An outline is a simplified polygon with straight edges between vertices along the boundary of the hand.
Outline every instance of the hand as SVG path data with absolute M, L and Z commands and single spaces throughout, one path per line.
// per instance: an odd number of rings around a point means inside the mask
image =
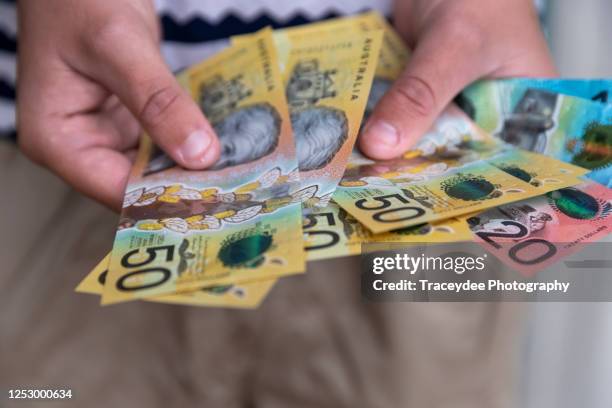
M 200 170 L 213 164 L 219 156 L 219 143 L 211 127 L 198 107 L 176 81 L 160 55 L 158 21 L 151 0 L 57 0 L 51 1 L 23 0 L 18 2 L 20 31 L 18 85 L 18 125 L 20 147 L 31 159 L 50 168 L 78 190 L 115 209 L 119 208 L 138 141 L 140 123 L 155 142 L 183 167 Z
M 531 0 L 398 0 L 393 14 L 396 27 L 413 51 L 405 70 L 380 101 L 367 122 L 359 142 L 360 149 L 367 155 L 376 159 L 389 159 L 404 153 L 426 132 L 443 108 L 466 86 L 474 80 L 484 77 L 536 76 L 543 77 L 555 76 L 556 72 L 544 38 Z

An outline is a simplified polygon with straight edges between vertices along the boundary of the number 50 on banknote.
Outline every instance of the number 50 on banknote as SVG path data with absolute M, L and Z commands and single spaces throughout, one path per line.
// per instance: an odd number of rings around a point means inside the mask
M 307 186 L 300 186 L 294 141 L 283 86 L 270 30 L 262 30 L 247 41 L 229 48 L 212 58 L 185 71 L 178 78 L 200 106 L 217 133 L 222 147 L 222 156 L 212 169 L 207 171 L 188 171 L 178 167 L 146 137 L 142 139 L 139 153 L 128 183 L 119 225 L 115 240 L 102 302 L 106 304 L 198 289 L 204 287 L 261 280 L 302 272 L 305 260 L 301 236 L 301 202 L 315 191 Z

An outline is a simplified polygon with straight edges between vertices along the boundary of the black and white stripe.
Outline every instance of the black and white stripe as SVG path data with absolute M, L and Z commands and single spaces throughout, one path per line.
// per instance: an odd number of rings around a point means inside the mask
M 1 0 L 0 3 L 0 138 L 7 138 L 15 139 L 15 105 L 16 93 L 15 89 L 16 77 L 17 28 L 16 7 L 15 1 Z

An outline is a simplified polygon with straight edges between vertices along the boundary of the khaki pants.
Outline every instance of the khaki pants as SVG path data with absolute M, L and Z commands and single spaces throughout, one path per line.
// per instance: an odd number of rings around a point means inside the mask
M 118 216 L 73 191 L 54 176 L 28 162 L 12 144 L 0 143 L 0 232 L 0 406 L 9 406 L 7 388 L 71 388 L 73 400 L 52 403 L 54 407 L 320 407 L 513 407 L 514 367 L 520 330 L 517 305 L 498 303 L 367 303 L 360 298 L 358 257 L 311 264 L 306 275 L 281 279 L 258 310 L 248 311 L 189 307 L 137 302 L 100 308 L 97 297 L 74 293 L 75 286 L 111 247 Z M 50 403 L 22 401 L 13 406 L 44 406 Z

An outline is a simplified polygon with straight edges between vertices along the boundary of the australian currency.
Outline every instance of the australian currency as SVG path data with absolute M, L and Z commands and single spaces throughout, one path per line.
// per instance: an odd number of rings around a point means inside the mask
M 464 114 L 454 106 L 449 106 L 437 120 L 432 128 L 411 151 L 405 153 L 403 157 L 387 161 L 373 161 L 353 152 L 334 198 L 338 204 L 373 232 L 378 233 L 413 226 L 437 219 L 447 218 L 454 215 L 446 212 L 451 209 L 446 197 L 437 197 L 440 210 L 437 216 L 431 211 L 430 204 L 422 200 L 424 193 L 431 193 L 424 183 L 438 179 L 448 172 L 482 159 L 487 154 L 491 155 L 501 149 L 501 145 L 480 129 Z M 388 25 L 380 24 L 386 34 L 380 57 L 385 56 L 383 64 L 379 64 L 366 111 L 366 117 L 392 83 L 400 74 L 409 56 L 409 52 L 397 35 Z M 518 182 L 496 168 L 491 168 L 492 172 L 512 183 Z M 411 201 L 409 197 L 418 198 L 421 202 L 415 206 L 406 204 Z M 411 191 L 418 184 L 426 190 Z M 465 209 L 464 213 L 475 210 Z M 509 188 L 508 191 L 521 190 Z
M 325 20 L 321 22 L 274 31 L 274 36 L 281 62 L 281 66 L 286 66 L 283 62 L 288 60 L 292 42 L 298 42 L 305 38 L 311 38 L 315 36 L 330 38 L 349 35 L 354 36 L 378 31 L 382 31 L 382 41 L 374 75 L 361 124 L 367 119 L 380 99 L 402 72 L 410 56 L 410 52 L 401 38 L 384 17 L 377 12 L 368 12 L 345 18 Z M 247 36 L 233 37 L 239 40 Z
M 559 161 L 551 157 L 526 151 L 521 151 L 520 154 L 512 155 L 507 155 L 505 159 L 501 160 L 495 160 L 491 162 L 496 167 L 530 184 L 538 189 L 540 194 L 566 187 L 572 186 L 582 182 L 582 176 L 588 173 L 587 169 Z
M 305 207 L 326 206 L 341 177 L 356 140 L 363 117 L 379 57 L 383 35 L 383 22 L 375 13 L 346 19 L 338 19 L 276 31 L 274 35 L 289 106 L 298 159 L 301 183 L 306 186 L 317 185 L 315 196 L 302 200 Z M 240 44 L 251 36 L 233 37 L 232 42 Z
M 317 36 L 324 39 L 339 36 L 343 37 L 349 34 L 358 35 L 374 31 L 382 31 L 383 36 L 375 72 L 374 84 L 378 79 L 391 82 L 399 76 L 409 56 L 409 51 L 397 33 L 380 13 L 372 11 L 341 18 L 331 19 L 309 24 L 282 29 L 274 30 L 273 34 L 281 68 L 281 72 L 285 70 L 292 45 L 292 41 L 298 40 L 302 37 L 310 37 Z M 232 43 L 236 43 L 248 39 L 252 34 L 247 34 L 231 37 Z
M 546 88 L 557 90 L 575 91 L 580 90 L 585 95 L 595 94 L 592 98 L 597 99 L 599 95 L 606 96 L 611 81 L 585 82 L 557 82 L 520 79 L 505 81 L 489 81 L 476 83 L 463 92 L 463 105 L 473 116 L 477 124 L 503 141 L 517 147 L 543 154 L 586 168 L 590 171 L 588 177 L 608 187 L 612 187 L 612 105 L 567 95 L 549 92 Z M 583 84 L 582 88 L 578 88 L 579 84 Z
M 495 201 L 519 199 L 520 194 L 536 195 L 534 188 L 522 186 L 514 177 L 519 175 L 534 187 L 536 183 L 541 191 L 576 184 L 581 173 L 574 167 L 566 174 L 559 174 L 544 167 L 535 169 L 533 163 L 527 172 L 521 165 L 529 159 L 526 155 L 507 153 L 504 162 L 483 163 L 484 159 L 500 153 L 505 147 L 477 126 L 455 106 L 450 105 L 438 118 L 429 132 L 409 151 L 399 158 L 387 161 L 371 161 L 353 152 L 334 198 L 341 206 L 373 232 L 378 233 L 415 225 L 477 210 L 484 205 L 495 205 Z M 395 32 L 387 26 L 382 25 L 387 40 L 383 42 L 381 54 L 386 56 L 384 64 L 379 64 L 366 111 L 366 116 L 401 72 L 410 53 Z M 497 190 L 472 199 L 456 201 L 457 197 L 438 195 L 444 191 L 459 191 L 451 186 L 461 185 L 475 193 L 468 185 L 485 176 L 492 177 L 511 183 L 507 189 Z M 432 186 L 446 176 L 445 185 Z M 471 173 L 458 173 L 461 168 L 470 169 Z M 454 178 L 450 176 L 452 172 L 457 172 Z
M 557 188 L 578 183 L 582 171 L 571 165 L 556 161 L 555 172 L 544 171 L 533 154 L 516 149 L 481 155 L 473 146 L 465 150 L 467 154 L 481 156 L 479 160 L 468 160 L 464 163 L 456 158 L 446 161 L 433 157 L 402 158 L 385 162 L 379 161 L 368 164 L 361 164 L 347 171 L 334 196 L 336 202 L 374 233 L 378 233 L 462 215 L 538 195 L 549 189 Z
M 505 204 L 470 217 L 468 221 L 477 241 L 506 264 L 529 276 L 571 254 L 579 250 L 581 245 L 599 240 L 610 233 L 612 226 L 612 195 L 609 189 L 595 182 L 588 181 L 578 185 L 549 192 L 544 195 L 509 204 Z
M 450 218 L 434 224 L 423 224 L 412 227 L 374 235 L 353 217 L 332 201 L 324 208 L 315 208 L 304 215 L 304 243 L 308 261 L 313 261 L 355 255 L 360 255 L 362 244 L 387 242 L 404 243 L 430 243 L 465 241 L 471 240 L 472 235 L 465 218 Z
M 383 16 L 376 12 L 367 12 L 347 18 L 326 20 L 322 22 L 275 31 L 274 36 L 280 55 L 288 55 L 291 45 L 291 37 L 296 38 L 324 33 L 328 36 L 346 35 L 346 33 L 361 34 L 376 31 L 382 31 L 383 36 L 375 72 L 364 115 L 365 121 L 380 98 L 400 75 L 408 60 L 410 53 L 404 42 Z M 280 60 L 288 59 L 281 56 Z
M 612 102 L 612 79 L 585 79 L 573 78 L 569 79 L 565 78 L 509 78 L 505 79 L 486 79 L 478 81 L 468 87 L 462 91 L 458 100 L 462 109 L 471 116 L 474 117 L 476 108 L 472 103 L 473 97 L 481 98 L 487 93 L 481 89 L 493 89 L 496 87 L 525 90 L 528 89 L 537 89 L 555 93 L 564 94 L 580 98 L 588 99 L 599 103 L 606 104 Z M 489 96 L 497 97 L 492 92 Z
M 363 243 L 380 242 L 419 243 L 465 241 L 475 237 L 506 262 L 530 273 L 571 253 L 579 243 L 596 240 L 609 233 L 610 189 L 582 179 L 585 174 L 610 186 L 611 113 L 609 80 L 519 79 L 480 81 L 464 91 L 458 100 L 463 111 L 451 104 L 412 149 L 394 160 L 372 161 L 353 149 L 359 130 L 382 96 L 401 73 L 411 54 L 398 35 L 378 13 L 364 14 L 276 31 L 268 29 L 232 39 L 232 45 L 211 59 L 186 70 L 177 78 L 199 104 L 219 136 L 223 151 L 221 159 L 208 171 L 187 171 L 179 168 L 144 135 L 128 185 L 113 251 L 81 282 L 77 291 L 102 295 L 102 304 L 142 299 L 158 302 L 207 306 L 256 308 L 279 277 L 304 272 L 306 261 L 359 254 Z
M 303 201 L 306 207 L 323 206 L 327 204 L 341 177 L 350 153 L 353 148 L 363 116 L 379 53 L 382 34 L 379 30 L 357 34 L 331 35 L 326 36 L 324 31 L 319 34 L 315 32 L 306 35 L 297 31 L 287 34 L 289 49 L 284 66 L 284 80 L 296 145 L 301 183 L 308 186 L 317 185 L 316 196 Z
M 309 186 L 315 184 L 319 187 L 314 197 L 304 201 L 306 206 L 325 206 L 340 180 L 350 153 L 353 148 L 360 126 L 369 92 L 380 47 L 382 32 L 376 31 L 359 35 L 335 36 L 322 41 L 316 36 L 290 36 L 291 47 L 286 65 L 285 78 L 286 92 L 296 144 L 301 183 Z
M 215 286 L 188 292 L 149 298 L 145 300 L 160 303 L 176 304 L 194 306 L 217 307 L 240 308 L 252 309 L 258 307 L 276 282 L 276 279 L 259 281 L 243 284 L 232 284 L 219 286 Z M 108 267 L 110 260 L 110 253 L 80 282 L 76 289 L 77 292 L 98 295 L 102 295 L 108 272 Z
M 188 171 L 167 165 L 167 159 L 146 136 L 142 139 L 138 156 L 129 179 L 102 300 L 105 304 L 223 285 L 266 279 L 303 272 L 305 259 L 301 238 L 301 201 L 315 193 L 316 186 L 299 187 L 297 161 L 287 105 L 270 30 L 263 30 L 243 44 L 230 47 L 210 59 L 187 70 L 179 78 L 199 104 L 216 131 L 222 146 L 222 157 L 210 171 Z
M 468 241 L 473 237 L 466 221 L 467 217 L 446 219 L 434 224 L 423 224 L 381 234 L 373 234 L 332 200 L 326 207 L 315 207 L 303 213 L 303 242 L 307 261 L 314 261 L 361 254 L 361 244 L 380 242 L 411 243 L 426 242 L 430 243 Z M 91 281 L 91 276 L 98 276 L 108 268 L 109 253 L 101 263 L 87 276 L 86 281 Z M 240 285 L 245 288 L 251 285 L 263 284 L 264 280 Z M 187 304 L 189 299 L 186 295 L 192 292 L 184 292 L 178 299 L 183 299 Z M 168 300 L 173 294 L 154 298 Z M 207 293 L 208 287 L 197 292 Z M 219 288 L 232 286 L 226 285 Z

